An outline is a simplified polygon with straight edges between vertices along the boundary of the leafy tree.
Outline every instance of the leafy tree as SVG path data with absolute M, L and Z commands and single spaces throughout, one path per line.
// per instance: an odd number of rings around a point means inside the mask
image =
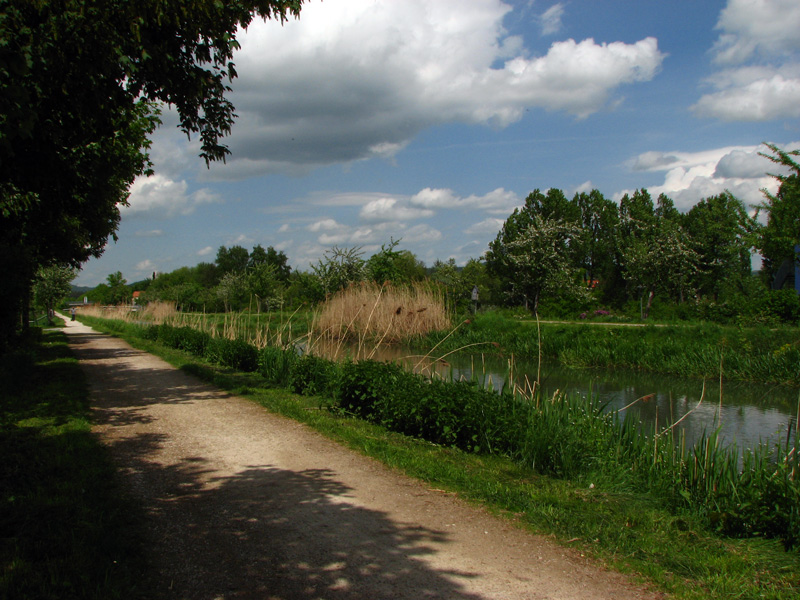
M 773 154 L 759 153 L 763 156 L 788 170 L 790 174 L 778 174 L 772 175 L 781 182 L 777 194 L 772 194 L 766 190 L 762 190 L 767 200 L 757 206 L 757 212 L 766 213 L 767 225 L 759 228 L 757 246 L 763 258 L 762 272 L 771 285 L 775 276 L 783 264 L 795 265 L 799 259 L 795 251 L 795 246 L 800 243 L 800 166 L 793 157 L 800 156 L 800 149 L 789 151 L 782 151 L 776 145 L 765 143 Z
M 129 302 L 131 297 L 131 291 L 127 286 L 127 282 L 120 271 L 108 275 L 107 279 L 109 290 L 108 288 L 107 303 L 115 305 Z
M 76 276 L 75 270 L 70 267 L 54 265 L 50 267 L 43 267 L 38 270 L 36 276 L 33 289 L 34 300 L 36 305 L 44 309 L 49 316 L 55 308 L 71 291 L 71 282 Z
M 479 301 L 481 305 L 494 304 L 500 304 L 502 301 L 502 297 L 500 281 L 495 277 L 489 274 L 485 262 L 471 257 L 466 263 L 461 272 L 461 277 L 471 302 L 472 289 L 477 286 L 478 287 Z
M 382 245 L 381 250 L 370 257 L 365 264 L 366 273 L 368 278 L 376 283 L 381 284 L 388 281 L 395 284 L 406 283 L 423 279 L 425 275 L 425 265 L 419 261 L 414 254 L 407 250 L 395 250 L 401 240 L 391 239 L 388 245 Z
M 255 15 L 282 20 L 299 14 L 302 0 L 172 0 L 108 1 L 76 0 L 0 0 L 0 165 L 0 268 L 5 275 L 0 300 L 5 309 L 0 317 L 0 351 L 9 344 L 26 311 L 33 276 L 39 266 L 64 263 L 73 266 L 102 253 L 109 236 L 114 236 L 120 219 L 119 206 L 126 204 L 129 186 L 138 175 L 149 172 L 148 140 L 158 123 L 160 102 L 176 107 L 182 130 L 201 139 L 201 156 L 207 161 L 224 159 L 228 152 L 220 139 L 230 131 L 235 111 L 227 97 L 228 81 L 236 75 L 232 61 L 238 28 L 247 26 Z
M 560 190 L 551 187 L 545 195 L 537 189 L 528 195 L 522 208 L 514 210 L 505 222 L 495 240 L 490 243 L 486 256 L 487 271 L 501 280 L 504 293 L 513 301 L 519 301 L 534 312 L 538 311 L 539 299 L 543 293 L 554 293 L 560 290 L 567 293 L 580 293 L 575 284 L 579 277 L 575 259 L 575 251 L 580 235 L 578 224 L 580 217 L 580 209 L 576 203 L 568 201 Z
M 244 247 L 238 245 L 234 245 L 229 249 L 222 245 L 218 250 L 216 258 L 216 265 L 222 275 L 233 273 L 242 273 L 247 269 L 250 259 L 250 255 Z
M 277 270 L 275 266 L 266 262 L 255 265 L 248 269 L 246 278 L 247 288 L 250 294 L 254 295 L 260 311 L 263 304 L 269 305 L 270 299 L 277 293 L 279 285 L 277 274 Z
M 216 289 L 216 295 L 223 303 L 224 311 L 240 310 L 245 306 L 248 296 L 247 280 L 244 272 L 229 272 L 224 275 Z
M 431 271 L 430 279 L 443 287 L 447 303 L 451 309 L 456 310 L 460 309 L 459 300 L 463 299 L 465 295 L 465 285 L 461 275 L 460 270 L 457 266 L 454 258 L 450 258 L 446 261 L 436 260 Z
M 697 286 L 700 293 L 712 295 L 716 301 L 725 286 L 736 285 L 740 290 L 743 280 L 750 277 L 751 265 L 750 250 L 754 243 L 753 234 L 756 225 L 754 219 L 749 216 L 743 203 L 727 191 L 721 194 L 701 200 L 686 214 L 685 224 L 699 258 L 699 270 L 697 274 Z
M 270 265 L 275 270 L 275 277 L 283 284 L 287 284 L 291 273 L 291 268 L 288 264 L 288 257 L 281 251 L 277 251 L 274 247 L 270 246 L 265 250 L 259 243 L 251 250 L 247 266 L 249 270 L 260 265 Z
M 617 231 L 619 226 L 618 206 L 613 201 L 606 199 L 598 190 L 594 189 L 587 193 L 576 194 L 573 201 L 580 214 L 579 221 L 581 231 L 575 244 L 576 259 L 584 270 L 587 281 L 592 282 L 598 280 L 605 284 L 613 279 L 613 273 L 616 268 L 615 253 Z
M 362 257 L 363 253 L 360 247 L 342 248 L 335 246 L 325 252 L 324 257 L 318 260 L 317 264 L 312 265 L 312 271 L 319 279 L 324 295 L 332 294 L 346 287 L 351 283 L 363 281 L 365 273 L 365 262 Z
M 325 299 L 325 292 L 322 286 L 322 281 L 314 272 L 302 271 L 294 271 L 291 276 L 286 292 L 285 296 L 288 303 L 293 306 L 298 306 L 306 302 L 316 303 Z
M 623 277 L 632 291 L 636 290 L 642 307 L 641 314 L 642 318 L 648 318 L 651 305 L 656 292 L 661 291 L 682 301 L 685 297 L 691 281 L 697 270 L 698 257 L 691 245 L 689 237 L 677 222 L 664 219 L 658 226 L 654 225 L 648 230 L 640 228 L 641 234 L 629 240 L 623 252 Z
M 549 211 L 540 204 L 537 192 L 529 196 L 522 210 L 515 209 L 490 247 L 487 253 L 487 262 L 490 272 L 497 274 L 506 281 L 507 292 L 511 297 L 522 301 L 535 315 L 538 311 L 539 302 L 544 294 L 565 293 L 571 295 L 581 295 L 585 289 L 581 284 L 578 269 L 573 262 L 571 244 L 578 238 L 580 231 L 576 225 L 557 217 L 557 211 Z M 542 216 L 549 212 L 550 218 Z
M 194 281 L 202 287 L 208 289 L 215 287 L 219 282 L 221 275 L 217 266 L 213 263 L 208 263 L 202 262 L 194 267 L 193 272 Z

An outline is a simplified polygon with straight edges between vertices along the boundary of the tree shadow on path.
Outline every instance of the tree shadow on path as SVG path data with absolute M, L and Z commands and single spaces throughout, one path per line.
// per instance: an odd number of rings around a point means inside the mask
M 196 404 L 208 396 L 210 388 L 179 371 L 144 361 L 144 366 L 133 370 L 127 362 L 140 352 L 116 346 L 106 349 L 95 347 L 98 334 L 77 332 L 69 336 L 91 383 L 96 400 L 96 420 L 101 428 L 117 432 L 105 438 L 119 467 L 124 486 L 142 507 L 149 568 L 142 581 L 142 589 L 131 593 L 141 598 L 201 600 L 283 599 L 287 600 L 407 598 L 416 600 L 429 598 L 478 600 L 483 597 L 468 590 L 466 583 L 480 576 L 476 573 L 438 568 L 428 562 L 449 539 L 448 533 L 392 520 L 386 512 L 362 506 L 352 490 L 334 471 L 323 467 L 292 470 L 269 464 L 227 466 L 206 456 L 199 445 L 187 450 L 176 446 L 174 435 L 186 432 L 149 428 L 154 418 L 145 411 L 159 404 Z M 325 464 L 324 455 L 316 464 Z

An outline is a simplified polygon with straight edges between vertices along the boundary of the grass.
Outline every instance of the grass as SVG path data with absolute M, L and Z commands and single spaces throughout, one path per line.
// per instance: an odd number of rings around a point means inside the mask
M 78 363 L 70 354 L 63 333 L 47 331 L 39 342 L 2 357 L 0 406 L 0 598 L 31 599 L 87 599 L 131 598 L 143 590 L 138 582 L 142 555 L 135 521 L 136 509 L 128 504 L 116 483 L 116 477 L 105 449 L 99 445 L 90 430 L 88 390 Z
M 446 332 L 433 333 L 414 341 L 415 345 L 426 348 L 439 344 L 442 353 L 462 348 L 485 352 L 490 343 L 498 343 L 503 354 L 536 360 L 539 355 L 568 366 L 591 368 L 627 368 L 688 377 L 719 379 L 721 366 L 726 378 L 800 386 L 800 330 L 795 327 L 772 329 L 761 327 L 746 328 L 703 324 L 633 327 L 625 326 L 539 323 L 540 337 L 536 322 L 525 322 L 490 312 L 476 315 L 445 340 Z
M 481 504 L 531 530 L 548 535 L 616 569 L 629 573 L 678 599 L 723 598 L 769 598 L 777 600 L 796 598 L 800 590 L 800 553 L 785 551 L 779 541 L 759 538 L 739 539 L 723 536 L 707 528 L 707 519 L 693 511 L 665 507 L 658 493 L 643 493 L 614 486 L 604 480 L 590 481 L 581 476 L 570 480 L 544 476 L 521 464 L 497 455 L 477 455 L 403 436 L 376 425 L 335 412 L 317 409 L 329 402 L 323 398 L 295 395 L 267 384 L 260 375 L 218 368 L 178 351 L 166 349 L 151 341 L 128 337 L 130 342 L 160 355 L 184 369 L 235 393 L 247 396 L 269 409 L 307 424 L 335 440 L 428 483 L 433 487 L 457 493 L 460 497 Z

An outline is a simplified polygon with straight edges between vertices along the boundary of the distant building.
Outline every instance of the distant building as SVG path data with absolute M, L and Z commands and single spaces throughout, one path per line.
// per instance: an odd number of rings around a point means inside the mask
M 137 304 L 138 304 L 137 300 L 139 299 L 142 293 L 141 291 L 134 291 L 132 297 L 132 304 L 136 305 Z

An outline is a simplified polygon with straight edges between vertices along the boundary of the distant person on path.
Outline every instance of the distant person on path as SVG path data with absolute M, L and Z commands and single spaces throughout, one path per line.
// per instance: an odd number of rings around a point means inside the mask
M 71 311 L 71 320 L 74 321 L 75 321 L 75 318 L 76 312 L 75 308 L 72 308 Z

